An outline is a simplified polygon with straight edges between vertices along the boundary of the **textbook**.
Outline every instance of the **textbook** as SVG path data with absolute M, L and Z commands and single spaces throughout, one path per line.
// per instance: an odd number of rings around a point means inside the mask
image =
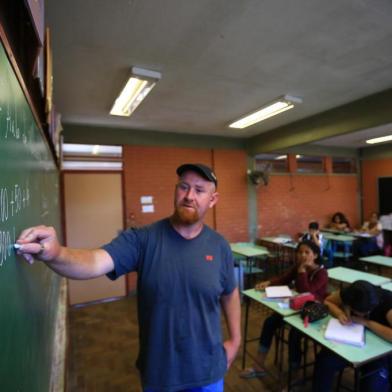
M 337 318 L 331 318 L 327 326 L 325 333 L 325 339 L 331 340 L 342 343 L 353 345 L 359 347 L 363 347 L 365 344 L 365 329 L 363 325 L 355 323 L 352 323 L 348 325 L 342 325 Z
M 266 297 L 271 298 L 276 298 L 291 297 L 292 295 L 292 293 L 288 286 L 269 286 L 265 288 L 266 296 Z

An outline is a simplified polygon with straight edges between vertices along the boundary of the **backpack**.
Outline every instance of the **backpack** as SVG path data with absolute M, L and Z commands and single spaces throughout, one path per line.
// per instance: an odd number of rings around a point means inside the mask
M 310 322 L 316 321 L 328 316 L 329 312 L 329 310 L 327 306 L 319 302 L 313 301 L 307 301 L 304 305 L 301 311 L 301 318 L 304 319 L 307 317 L 307 320 Z

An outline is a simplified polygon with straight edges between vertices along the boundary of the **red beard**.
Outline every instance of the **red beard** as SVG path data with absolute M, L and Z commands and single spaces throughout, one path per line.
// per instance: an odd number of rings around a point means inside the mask
M 177 207 L 176 208 L 173 217 L 174 222 L 183 224 L 187 225 L 191 225 L 199 221 L 199 216 L 197 210 L 193 209 L 189 209 L 181 206 Z

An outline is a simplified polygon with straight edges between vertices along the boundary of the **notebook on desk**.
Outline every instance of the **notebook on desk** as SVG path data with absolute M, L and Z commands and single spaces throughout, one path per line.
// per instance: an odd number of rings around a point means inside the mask
M 353 345 L 359 347 L 363 347 L 365 344 L 365 330 L 364 326 L 360 324 L 354 323 L 347 325 L 342 325 L 337 318 L 331 318 L 328 323 L 325 333 L 325 339 L 331 340 L 342 343 Z
M 284 286 L 267 286 L 265 290 L 267 299 L 268 298 L 281 298 L 290 297 L 292 296 L 292 292 L 288 286 Z

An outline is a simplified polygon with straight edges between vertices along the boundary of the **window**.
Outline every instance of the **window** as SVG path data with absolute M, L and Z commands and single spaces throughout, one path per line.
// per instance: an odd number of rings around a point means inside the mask
M 333 173 L 355 173 L 357 172 L 356 163 L 356 159 L 354 158 L 334 157 L 332 159 L 332 169 Z
M 284 173 L 288 171 L 288 166 L 287 155 L 271 154 L 260 154 L 255 157 L 255 165 L 256 165 L 255 169 L 258 170 L 263 171 L 268 167 L 271 172 L 278 173 Z
M 70 144 L 64 143 L 62 147 L 62 170 L 100 170 L 100 171 L 122 170 L 122 146 L 98 145 L 74 144 Z
M 298 155 L 296 156 L 297 160 L 297 172 L 304 173 L 324 173 L 323 158 L 319 156 Z

